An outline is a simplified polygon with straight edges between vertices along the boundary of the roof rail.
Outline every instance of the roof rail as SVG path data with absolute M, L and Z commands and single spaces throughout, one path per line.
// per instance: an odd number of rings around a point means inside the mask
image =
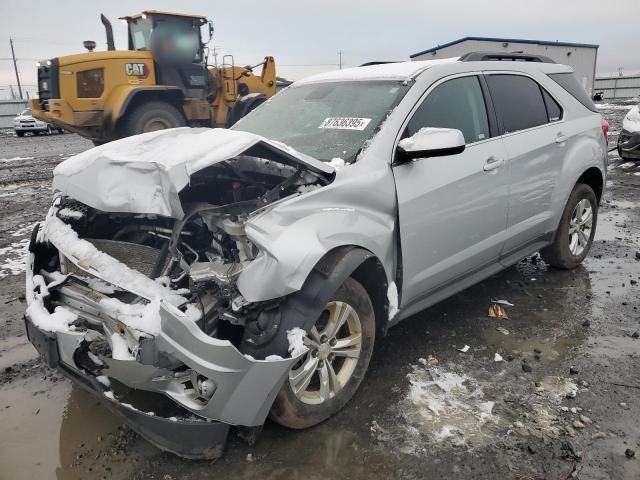
M 548 57 L 541 55 L 526 54 L 519 52 L 470 52 L 463 55 L 459 58 L 459 61 L 467 62 L 474 61 L 520 61 L 529 62 L 552 63 L 557 63 Z
M 364 64 L 358 65 L 361 67 L 378 65 L 394 63 L 399 63 L 402 61 L 369 61 L 371 62 L 362 63 Z

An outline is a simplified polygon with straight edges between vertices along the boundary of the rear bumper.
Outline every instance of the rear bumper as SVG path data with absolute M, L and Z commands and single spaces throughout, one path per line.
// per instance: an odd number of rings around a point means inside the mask
M 623 130 L 619 135 L 617 147 L 619 156 L 624 159 L 634 159 L 640 160 L 640 132 L 633 133 Z
M 224 423 L 193 419 L 167 418 L 138 410 L 133 405 L 121 403 L 105 393 L 109 390 L 93 376 L 61 360 L 58 335 L 44 331 L 35 326 L 26 315 L 24 319 L 28 338 L 51 368 L 57 368 L 66 376 L 83 389 L 95 395 L 112 411 L 121 417 L 131 428 L 158 448 L 185 458 L 196 459 L 216 459 L 222 455 L 230 426 Z

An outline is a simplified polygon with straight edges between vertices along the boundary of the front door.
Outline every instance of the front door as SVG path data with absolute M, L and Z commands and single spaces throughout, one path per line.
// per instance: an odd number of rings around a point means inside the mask
M 480 80 L 476 75 L 447 79 L 433 87 L 412 115 L 402 137 L 412 136 L 422 127 L 456 128 L 463 132 L 466 142 L 465 152 L 457 155 L 421 159 L 393 166 L 398 200 L 403 272 L 402 305 L 407 306 L 422 299 L 447 284 L 497 262 L 505 237 L 507 212 L 506 153 L 501 139 L 494 128 L 490 128 L 490 121 Z

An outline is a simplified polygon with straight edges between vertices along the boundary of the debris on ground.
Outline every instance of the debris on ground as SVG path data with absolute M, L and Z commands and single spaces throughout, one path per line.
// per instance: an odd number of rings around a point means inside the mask
M 491 299 L 491 303 L 503 306 L 507 306 L 511 307 L 515 305 L 507 300 L 501 299 Z
M 462 348 L 458 349 L 457 350 L 463 353 L 466 353 L 470 348 L 470 346 L 466 345 Z
M 504 359 L 499 353 L 495 353 L 494 358 L 494 362 L 503 362 L 504 360 Z
M 509 318 L 505 310 L 502 305 L 494 303 L 493 302 L 489 308 L 488 315 L 488 316 L 492 318 L 495 318 L 501 320 L 506 320 Z
M 627 458 L 631 458 L 635 457 L 635 451 L 631 449 L 627 448 L 625 451 L 625 455 Z
M 506 328 L 502 327 L 497 327 L 496 330 L 504 335 L 509 335 L 510 333 Z

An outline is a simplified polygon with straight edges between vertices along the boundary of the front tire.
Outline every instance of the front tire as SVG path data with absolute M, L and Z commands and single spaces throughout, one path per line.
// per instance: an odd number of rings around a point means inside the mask
M 180 111 L 168 103 L 160 101 L 151 101 L 140 105 L 127 115 L 119 129 L 120 133 L 119 137 L 125 137 L 160 130 L 179 127 L 186 126 L 186 120 Z
M 289 375 L 275 400 L 269 417 L 276 422 L 289 428 L 300 429 L 311 427 L 322 422 L 340 411 L 356 392 L 366 373 L 373 350 L 375 338 L 375 316 L 371 299 L 362 285 L 353 278 L 348 278 L 334 294 L 314 326 L 307 334 L 305 344 L 310 348 L 291 369 Z
M 19 137 L 24 137 L 25 132 L 23 131 L 15 131 L 16 135 Z
M 581 263 L 588 253 L 592 244 L 597 224 L 598 202 L 595 194 L 592 188 L 585 184 L 578 183 L 574 188 L 565 207 L 553 244 L 543 249 L 540 253 L 544 261 L 554 267 L 562 269 L 573 269 Z

